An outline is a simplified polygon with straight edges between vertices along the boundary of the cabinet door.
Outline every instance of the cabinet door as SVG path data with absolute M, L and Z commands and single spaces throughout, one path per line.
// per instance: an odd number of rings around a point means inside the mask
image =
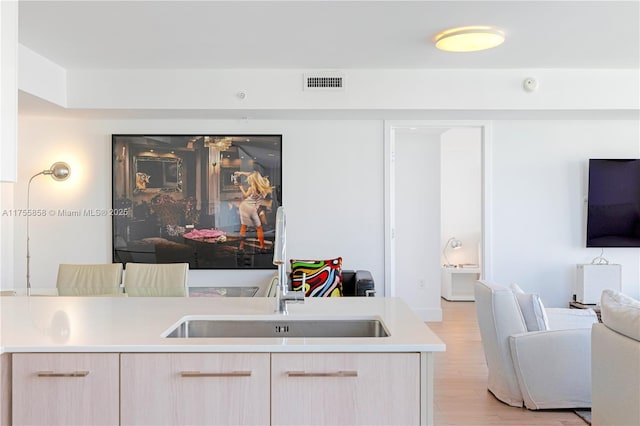
M 420 420 L 420 368 L 419 353 L 324 353 L 298 354 L 272 354 L 272 425 L 418 425 Z
M 119 363 L 118 354 L 109 354 L 19 353 L 12 356 L 12 416 L 14 425 L 117 425 L 119 421 Z
M 11 390 L 11 354 L 9 353 L 0 354 L 0 426 L 7 426 L 11 425 L 11 398 L 9 397 Z
M 127 425 L 268 425 L 270 412 L 269 383 L 270 354 L 251 354 L 247 353 L 213 354 L 131 354 L 121 354 L 121 424 Z

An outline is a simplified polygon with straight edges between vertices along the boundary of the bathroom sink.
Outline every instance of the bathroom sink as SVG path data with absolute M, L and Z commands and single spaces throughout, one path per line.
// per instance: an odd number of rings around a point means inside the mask
M 389 333 L 381 321 L 377 319 L 262 319 L 258 320 L 252 319 L 206 319 L 185 317 L 177 325 L 173 326 L 162 335 L 166 338 L 263 338 L 267 337 L 337 338 L 378 337 L 388 337 Z

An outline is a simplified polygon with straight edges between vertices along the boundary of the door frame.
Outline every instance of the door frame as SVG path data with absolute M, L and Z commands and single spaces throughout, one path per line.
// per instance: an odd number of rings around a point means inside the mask
M 396 271 L 395 218 L 396 204 L 395 183 L 395 156 L 396 134 L 398 130 L 433 128 L 449 128 L 472 127 L 480 129 L 481 137 L 481 202 L 482 206 L 481 217 L 481 253 L 479 253 L 479 262 L 481 270 L 481 279 L 491 279 L 492 275 L 492 231 L 491 227 L 492 219 L 492 121 L 478 120 L 385 120 L 384 125 L 384 225 L 384 252 L 385 266 L 384 295 L 388 297 L 395 297 L 396 283 Z

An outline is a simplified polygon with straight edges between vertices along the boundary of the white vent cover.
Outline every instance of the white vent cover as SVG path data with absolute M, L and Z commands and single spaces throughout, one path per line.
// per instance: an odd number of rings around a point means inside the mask
M 338 90 L 345 90 L 345 78 L 342 73 L 334 72 L 317 72 L 315 73 L 305 73 L 303 76 L 303 90 L 313 91 L 318 90 L 322 90 L 324 91 L 329 90 L 333 91 Z

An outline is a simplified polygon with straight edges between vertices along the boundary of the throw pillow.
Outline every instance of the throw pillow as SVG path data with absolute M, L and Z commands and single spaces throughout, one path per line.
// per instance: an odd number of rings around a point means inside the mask
M 601 310 L 603 323 L 609 328 L 619 333 L 636 340 L 640 340 L 640 301 L 634 299 L 622 293 L 609 289 L 605 289 L 601 296 Z
M 303 274 L 306 274 L 304 289 L 306 297 L 338 297 L 342 296 L 342 276 L 341 271 L 342 257 L 328 260 L 299 260 L 291 259 L 292 290 L 302 291 Z
M 549 330 L 548 319 L 542 302 L 537 294 L 530 294 L 526 293 L 516 284 L 512 284 L 511 289 L 517 301 L 524 319 L 528 332 L 535 331 L 544 331 Z

